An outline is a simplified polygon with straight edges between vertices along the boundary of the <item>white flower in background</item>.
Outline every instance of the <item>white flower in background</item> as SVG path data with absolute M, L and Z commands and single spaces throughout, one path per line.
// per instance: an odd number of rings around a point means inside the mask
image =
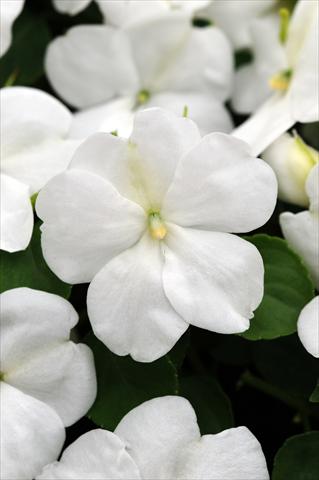
M 11 44 L 12 36 L 12 27 L 15 20 L 18 17 L 22 10 L 24 5 L 24 0 L 1 0 L 0 3 L 0 56 L 6 53 Z
M 319 4 L 317 0 L 298 0 L 290 21 L 287 16 L 288 10 L 281 10 L 281 24 L 278 29 L 274 29 L 274 23 L 271 18 L 257 21 L 253 30 L 255 50 L 255 61 L 251 64 L 240 69 L 237 74 L 233 99 L 233 106 L 241 113 L 255 112 L 251 117 L 234 131 L 235 136 L 244 140 L 252 146 L 254 154 L 258 155 L 277 138 L 297 122 L 305 123 L 317 121 L 319 117 L 319 80 L 318 23 L 319 15 L 318 8 Z
M 319 295 L 310 301 L 302 310 L 299 317 L 297 325 L 298 335 L 303 345 L 308 352 L 315 357 L 319 359 Z
M 32 234 L 33 224 L 33 213 L 30 198 L 33 194 L 37 193 L 50 178 L 66 168 L 75 149 L 79 144 L 79 140 L 69 140 L 68 135 L 72 120 L 72 115 L 66 107 L 53 97 L 39 90 L 25 87 L 9 87 L 0 90 L 1 102 L 1 164 L 0 168 L 1 190 L 1 233 L 0 248 L 12 252 L 25 249 L 28 245 Z
M 106 22 L 110 23 L 116 26 L 124 27 L 135 22 L 148 19 L 169 11 L 182 11 L 191 14 L 195 11 L 205 7 L 211 3 L 211 0 L 95 0 L 105 17 Z M 62 13 L 67 13 L 71 15 L 75 15 L 84 9 L 90 4 L 92 0 L 53 0 L 54 7 Z
M 69 30 L 65 36 L 55 39 L 49 46 L 46 58 L 46 71 L 55 90 L 70 104 L 84 111 L 76 114 L 72 130 L 74 136 L 83 136 L 100 130 L 108 132 L 117 131 L 120 135 L 127 136 L 131 133 L 135 111 L 141 108 L 158 106 L 171 110 L 181 115 L 185 106 L 188 106 L 189 116 L 196 121 L 203 133 L 219 130 L 229 132 L 232 127 L 230 117 L 223 103 L 230 95 L 232 81 L 233 65 L 231 47 L 225 35 L 215 27 L 199 28 L 193 27 L 187 15 L 177 13 L 162 15 L 151 20 L 135 24 L 124 31 L 110 26 L 77 26 Z
M 69 340 L 70 331 L 78 321 L 78 316 L 70 303 L 56 295 L 26 288 L 18 288 L 1 293 L 1 368 L 0 377 L 1 399 L 1 480 L 30 480 L 40 471 L 43 466 L 57 458 L 63 445 L 65 437 L 65 427 L 74 423 L 85 414 L 93 402 L 96 394 L 96 382 L 93 356 L 89 348 L 83 344 L 75 344 Z
M 234 48 L 239 49 L 252 46 L 253 42 L 250 30 L 250 25 L 252 21 L 259 17 L 263 17 L 268 15 L 271 13 L 271 9 L 276 5 L 276 0 L 251 0 L 247 1 L 229 0 L 212 0 L 204 10 L 199 12 L 197 16 L 210 19 L 213 23 L 224 31 L 233 44 Z
M 306 180 L 311 170 L 319 160 L 319 152 L 305 144 L 301 138 L 296 134 L 292 135 L 286 133 L 281 136 L 269 147 L 263 153 L 262 158 L 272 167 L 276 174 L 278 182 L 278 196 L 281 200 L 301 206 L 305 207 L 309 207 L 309 198 L 306 192 L 305 186 Z
M 67 448 L 59 461 L 46 466 L 36 480 L 86 480 L 90 478 L 120 480 L 195 480 L 269 480 L 264 454 L 259 443 L 252 433 L 245 427 L 231 428 L 220 433 L 201 436 L 193 408 L 185 398 L 174 396 L 166 396 L 147 401 L 129 412 L 121 421 L 113 433 L 102 429 L 93 430 L 83 435 Z
M 311 171 L 306 182 L 306 191 L 310 201 L 309 210 L 294 214 L 289 212 L 285 212 L 280 215 L 280 223 L 284 236 L 291 247 L 294 250 L 302 257 L 312 277 L 317 289 L 319 289 L 319 163 Z
M 226 134 L 214 133 L 201 139 L 196 125 L 190 120 L 159 109 L 147 109 L 136 115 L 133 133 L 129 140 L 104 133 L 94 135 L 81 145 L 72 160 L 68 170 L 50 181 L 39 194 L 36 206 L 37 212 L 42 221 L 42 245 L 44 257 L 52 270 L 61 278 L 71 283 L 91 282 L 88 293 L 88 313 L 95 334 L 114 352 L 120 355 L 130 354 L 138 361 L 152 361 L 167 353 L 191 324 L 220 333 L 237 333 L 249 329 L 249 320 L 263 297 L 263 264 L 259 252 L 252 244 L 227 232 L 238 233 L 256 229 L 267 221 L 275 207 L 277 188 L 275 174 L 266 163 L 251 156 L 248 145 Z

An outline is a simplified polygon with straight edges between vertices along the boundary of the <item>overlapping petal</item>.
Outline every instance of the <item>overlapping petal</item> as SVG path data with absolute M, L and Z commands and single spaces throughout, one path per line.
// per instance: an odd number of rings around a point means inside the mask
M 302 310 L 299 317 L 297 326 L 298 330 L 298 334 L 301 341 L 306 350 L 312 355 L 317 358 L 319 358 L 319 295 L 310 301 Z

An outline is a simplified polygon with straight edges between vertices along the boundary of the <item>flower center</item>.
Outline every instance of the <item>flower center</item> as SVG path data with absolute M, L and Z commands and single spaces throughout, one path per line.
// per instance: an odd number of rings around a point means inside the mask
M 288 88 L 291 80 L 292 74 L 292 70 L 290 69 L 286 69 L 272 76 L 269 80 L 269 85 L 272 89 L 282 91 L 286 91 Z
M 165 224 L 161 217 L 159 212 L 150 212 L 148 216 L 148 226 L 150 234 L 153 239 L 160 240 L 164 239 L 167 233 L 167 229 Z
M 137 106 L 140 106 L 145 104 L 149 101 L 150 97 L 150 93 L 148 90 L 144 89 L 138 92 L 136 96 L 136 102 Z

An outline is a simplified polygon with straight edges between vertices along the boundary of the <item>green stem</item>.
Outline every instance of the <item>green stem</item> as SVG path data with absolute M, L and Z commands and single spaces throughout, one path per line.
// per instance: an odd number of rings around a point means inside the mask
M 240 381 L 244 384 L 254 388 L 260 391 L 281 401 L 292 408 L 300 412 L 303 418 L 310 416 L 314 417 L 319 418 L 319 410 L 316 408 L 314 408 L 305 401 L 301 399 L 292 396 L 288 394 L 280 388 L 276 386 L 272 385 L 261 379 L 257 377 L 248 371 L 247 371 L 242 374 Z

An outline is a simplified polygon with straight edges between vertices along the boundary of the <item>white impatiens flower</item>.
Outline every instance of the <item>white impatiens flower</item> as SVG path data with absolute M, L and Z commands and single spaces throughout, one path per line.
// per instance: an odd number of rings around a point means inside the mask
M 1 365 L 0 369 L 1 407 L 1 480 L 30 480 L 40 471 L 43 466 L 57 458 L 63 445 L 65 437 L 65 426 L 71 425 L 84 415 L 93 403 L 96 393 L 96 382 L 93 356 L 89 348 L 83 344 L 75 344 L 69 340 L 70 331 L 78 321 L 78 316 L 70 303 L 56 295 L 26 288 L 18 288 L 1 293 Z
M 237 75 L 233 100 L 233 105 L 238 112 L 245 113 L 256 111 L 251 117 L 234 131 L 235 136 L 244 140 L 252 146 L 254 154 L 259 154 L 277 138 L 297 122 L 307 123 L 317 121 L 319 117 L 319 76 L 318 27 L 319 14 L 318 9 L 319 4 L 317 0 L 299 0 L 289 22 L 287 10 L 282 10 L 281 23 L 277 29 L 271 17 L 256 22 L 253 30 L 255 49 L 255 61 L 251 64 L 240 69 Z
M 220 433 L 201 436 L 193 408 L 185 398 L 174 396 L 168 396 L 149 400 L 129 412 L 121 421 L 113 433 L 102 429 L 93 430 L 83 435 L 67 448 L 59 461 L 46 466 L 36 480 L 85 480 L 89 479 L 118 480 L 263 480 L 269 479 L 265 458 L 259 443 L 252 433 L 245 427 L 231 428 Z
M 230 96 L 233 72 L 233 62 L 230 44 L 224 34 L 217 27 L 197 28 L 192 26 L 188 16 L 178 12 L 173 15 L 165 14 L 143 22 L 139 22 L 123 30 L 110 26 L 101 25 L 77 26 L 69 30 L 65 36 L 55 39 L 49 46 L 46 57 L 46 70 L 50 81 L 55 89 L 67 102 L 83 111 L 76 114 L 71 134 L 76 137 L 94 133 L 99 130 L 109 132 L 116 131 L 123 136 L 129 136 L 132 130 L 134 111 L 147 107 L 163 107 L 181 115 L 185 106 L 188 107 L 189 116 L 197 122 L 202 132 L 223 131 L 229 132 L 233 126 L 223 102 Z
M 311 171 L 306 182 L 306 191 L 310 201 L 309 210 L 294 214 L 290 212 L 285 212 L 280 215 L 280 223 L 284 236 L 290 245 L 303 259 L 312 277 L 317 289 L 319 290 L 319 163 Z
M 37 212 L 42 221 L 42 247 L 45 258 L 52 270 L 61 278 L 70 283 L 91 282 L 88 293 L 88 312 L 95 334 L 114 352 L 120 355 L 130 354 L 138 361 L 152 361 L 168 352 L 190 324 L 221 333 L 242 332 L 249 328 L 249 320 L 263 297 L 263 264 L 260 254 L 252 244 L 228 232 L 236 233 L 254 230 L 268 220 L 275 206 L 277 189 L 276 178 L 271 168 L 264 162 L 251 156 L 247 144 L 226 134 L 214 133 L 201 139 L 198 129 L 192 121 L 160 109 L 147 109 L 136 115 L 133 133 L 129 140 L 104 133 L 95 134 L 79 147 L 67 171 L 52 179 L 39 194 L 36 206 Z
M 75 149 L 79 144 L 79 140 L 68 140 L 72 119 L 72 115 L 66 107 L 53 97 L 39 90 L 25 87 L 9 87 L 0 90 L 1 102 L 1 164 L 0 168 L 1 194 L 1 233 L 0 248 L 9 252 L 13 252 L 25 249 L 28 245 L 32 234 L 33 224 L 33 213 L 30 198 L 33 194 L 37 193 L 50 178 L 66 168 Z
M 281 136 L 269 147 L 263 153 L 262 158 L 272 167 L 276 174 L 278 182 L 278 196 L 281 200 L 301 206 L 305 207 L 309 207 L 309 198 L 306 192 L 305 185 L 306 180 L 311 170 L 319 160 L 319 152 L 305 144 L 301 138 L 297 134 L 291 135 L 286 133 Z
M 319 359 L 319 295 L 310 301 L 302 310 L 299 317 L 297 325 L 298 335 L 303 345 L 308 352 L 315 357 Z
M 23 8 L 24 4 L 24 0 L 1 0 L 0 3 L 0 57 L 7 51 L 11 44 L 12 34 L 12 26 L 15 20 L 21 12 Z

